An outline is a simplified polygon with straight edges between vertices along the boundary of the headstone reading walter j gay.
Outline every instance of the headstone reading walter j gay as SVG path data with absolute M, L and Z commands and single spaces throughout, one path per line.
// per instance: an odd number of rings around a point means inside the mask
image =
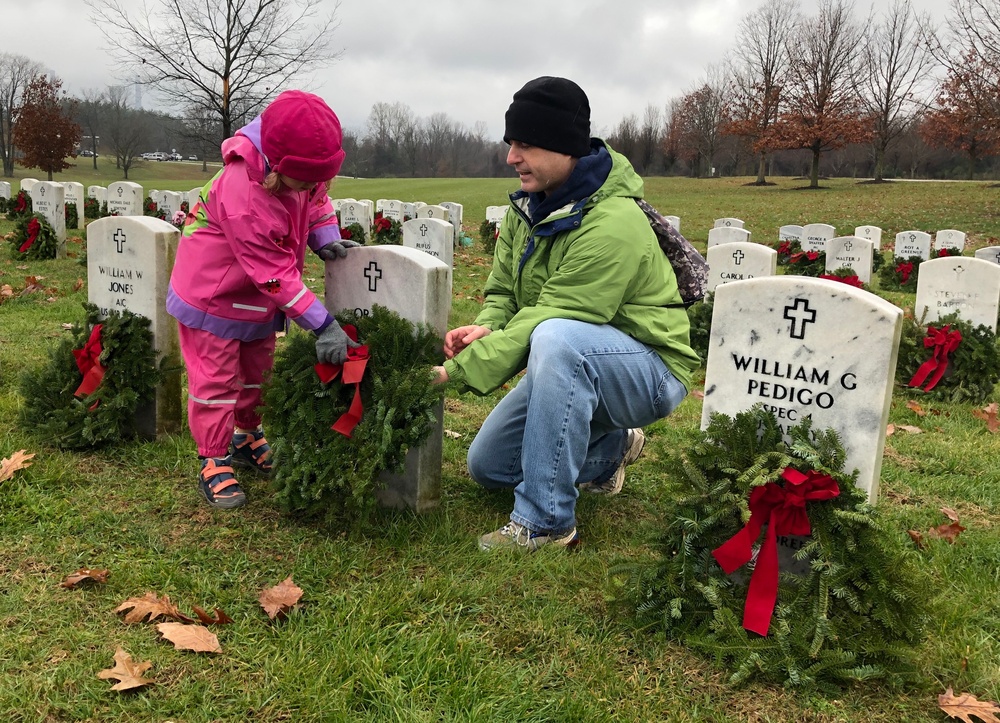
M 326 264 L 325 285 L 325 306 L 334 315 L 347 308 L 357 316 L 368 315 L 375 304 L 385 307 L 413 323 L 425 323 L 442 337 L 446 334 L 451 302 L 451 274 L 448 266 L 430 254 L 410 248 L 392 245 L 353 247 L 345 257 Z M 436 409 L 437 422 L 426 442 L 420 448 L 408 450 L 403 473 L 383 475 L 379 500 L 383 505 L 393 507 L 408 507 L 420 512 L 436 507 L 440 500 L 443 427 L 443 401 Z
M 983 325 L 995 332 L 1000 298 L 1000 267 L 982 259 L 957 256 L 952 256 L 925 261 L 921 266 L 917 287 L 914 312 L 916 318 L 926 324 L 932 323 L 944 316 L 954 313 L 974 326 Z
M 167 314 L 165 306 L 169 277 L 174 261 L 180 233 L 174 226 L 158 218 L 143 216 L 108 217 L 92 221 L 87 227 L 87 255 L 89 300 L 98 307 L 103 318 L 111 311 L 127 310 L 150 319 L 154 347 L 158 352 L 158 361 L 166 359 L 166 366 L 174 369 L 157 389 L 152 406 L 136 411 L 136 430 L 139 435 L 151 439 L 180 432 L 182 413 L 180 354 L 176 321 Z
M 873 244 L 870 240 L 854 236 L 845 236 L 828 240 L 826 246 L 826 263 L 825 268 L 828 273 L 844 268 L 850 268 L 860 281 L 866 284 L 871 282 L 873 251 Z
M 881 464 L 903 316 L 902 310 L 873 294 L 844 284 L 796 276 L 776 276 L 724 284 L 716 289 L 707 363 L 702 424 L 704 429 L 715 411 L 732 416 L 762 402 L 785 430 L 811 416 L 814 430 L 833 429 L 838 433 L 846 452 L 846 472 L 858 470 L 857 485 L 865 490 L 870 501 L 877 500 Z
M 777 266 L 777 251 L 764 245 L 750 242 L 734 242 L 708 247 L 706 258 L 709 266 L 708 290 L 713 291 L 720 285 L 728 282 L 775 275 Z

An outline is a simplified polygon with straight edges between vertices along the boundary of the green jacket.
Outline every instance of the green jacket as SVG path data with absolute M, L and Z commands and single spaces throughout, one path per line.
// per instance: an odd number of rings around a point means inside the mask
M 599 189 L 581 202 L 566 204 L 532 228 L 528 215 L 526 194 L 514 194 L 497 240 L 492 270 L 486 284 L 484 306 L 474 323 L 491 329 L 491 334 L 476 341 L 444 364 L 450 379 L 462 383 L 466 389 L 484 395 L 500 386 L 526 367 L 531 335 L 537 324 L 552 318 L 572 319 L 595 324 L 608 324 L 655 349 L 675 377 L 688 389 L 700 360 L 689 344 L 689 321 L 679 295 L 674 272 L 645 216 L 633 199 L 643 197 L 643 182 L 626 158 L 605 145 L 612 158 L 612 170 Z M 533 236 L 535 248 L 525 255 Z

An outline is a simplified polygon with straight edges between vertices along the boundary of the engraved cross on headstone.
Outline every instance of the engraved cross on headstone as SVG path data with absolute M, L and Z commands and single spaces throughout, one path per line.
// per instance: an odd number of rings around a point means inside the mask
M 957 265 L 954 269 L 956 276 L 956 277 L 959 281 L 961 277 L 961 275 L 965 270 L 964 266 L 960 265 Z
M 816 316 L 816 310 L 810 308 L 807 299 L 800 298 L 796 298 L 794 304 L 785 307 L 783 318 L 792 322 L 790 330 L 790 337 L 796 339 L 804 339 L 805 331 L 806 324 L 815 322 Z
M 373 292 L 377 292 L 377 281 L 382 278 L 382 271 L 378 266 L 376 261 L 372 260 L 365 269 L 364 274 L 369 282 L 369 291 Z
M 124 190 L 123 186 L 118 186 L 117 191 L 117 193 L 119 197 L 123 196 Z
M 428 228 L 425 223 L 420 225 L 419 229 L 422 237 L 425 237 L 427 232 Z
M 1000 263 L 1000 253 L 999 251 L 996 255 L 996 261 L 999 265 Z
M 848 252 L 850 252 L 853 247 L 853 242 L 849 240 L 844 244 L 844 250 Z
M 735 265 L 741 265 L 741 262 L 745 255 L 741 250 L 738 250 L 732 254 L 734 259 Z
M 116 245 L 117 253 L 123 253 L 123 245 L 126 240 L 126 235 L 123 230 L 124 229 L 118 228 L 115 233 L 113 239 Z

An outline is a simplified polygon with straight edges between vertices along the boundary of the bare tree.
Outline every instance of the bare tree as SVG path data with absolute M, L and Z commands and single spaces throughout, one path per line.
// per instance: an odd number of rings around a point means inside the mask
M 638 162 L 637 171 L 641 174 L 649 174 L 660 143 L 663 123 L 660 108 L 649 103 L 645 109 L 641 126 L 639 130 L 636 157 Z
M 150 133 L 150 125 L 148 113 L 130 108 L 127 101 L 127 86 L 110 86 L 107 91 L 107 117 L 106 117 L 108 144 L 115 155 L 118 167 L 123 171 L 125 180 L 134 163 L 140 156 L 143 145 L 147 143 Z
M 92 154 L 93 170 L 98 170 L 98 162 L 99 135 L 104 118 L 106 106 L 105 96 L 103 92 L 97 89 L 85 89 L 78 103 L 76 116 L 84 132 L 82 143 Z
M 766 185 L 766 169 L 767 157 L 772 148 L 769 130 L 778 119 L 788 67 L 787 46 L 798 21 L 797 0 L 769 0 L 763 5 L 742 18 L 738 27 L 735 49 L 729 60 L 732 99 L 726 133 L 744 137 L 758 157 L 756 185 Z
M 238 126 L 235 114 L 249 114 L 251 118 L 290 81 L 304 71 L 325 67 L 340 55 L 329 50 L 329 42 L 336 25 L 337 1 L 329 15 L 321 15 L 321 8 L 331 6 L 329 0 L 153 0 L 135 4 L 121 0 L 86 0 L 93 22 L 105 32 L 125 80 L 138 82 L 150 87 L 170 106 L 181 109 L 193 104 L 202 109 L 211 109 L 220 122 L 223 138 L 231 136 Z
M 15 150 L 13 138 L 13 130 L 23 93 L 32 79 L 43 72 L 42 65 L 24 56 L 7 53 L 0 53 L 0 159 L 2 163 L 4 176 L 13 177 Z
M 608 140 L 612 147 L 617 151 L 628 158 L 630 162 L 633 162 L 639 142 L 639 122 L 637 117 L 634 113 L 627 115 L 621 119 L 610 136 Z
M 926 82 L 934 61 L 928 45 L 923 41 L 921 27 L 929 24 L 928 16 L 917 17 L 909 0 L 896 0 L 879 22 L 868 22 L 868 31 L 862 42 L 856 84 L 863 111 L 872 121 L 872 146 L 874 165 L 874 182 L 883 182 L 886 152 L 912 124 L 921 105 L 921 88 Z

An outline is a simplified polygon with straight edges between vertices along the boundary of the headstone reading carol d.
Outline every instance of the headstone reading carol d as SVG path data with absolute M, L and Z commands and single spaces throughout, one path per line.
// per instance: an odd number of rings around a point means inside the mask
M 708 290 L 713 291 L 720 285 L 730 282 L 776 275 L 777 265 L 777 251 L 763 245 L 750 242 L 734 242 L 710 247 L 707 251 L 707 260 L 709 267 Z

